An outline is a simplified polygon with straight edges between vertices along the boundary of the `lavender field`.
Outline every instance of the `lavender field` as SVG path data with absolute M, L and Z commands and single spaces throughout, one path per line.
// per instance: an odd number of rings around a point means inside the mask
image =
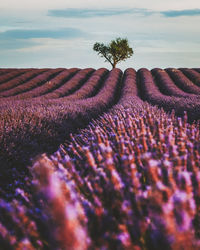
M 142 68 L 137 71 L 130 67 L 123 72 L 117 68 L 110 71 L 105 68 L 95 69 L 91 68 L 21 69 L 0 69 L 0 216 L 0 249 L 68 249 L 72 250 L 99 249 L 157 250 L 164 249 L 200 249 L 200 75 L 200 68 L 169 68 L 165 69 L 155 68 L 151 70 Z

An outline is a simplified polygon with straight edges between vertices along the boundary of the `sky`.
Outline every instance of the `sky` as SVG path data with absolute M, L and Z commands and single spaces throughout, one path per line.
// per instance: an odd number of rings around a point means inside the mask
M 156 0 L 103 0 L 99 1 L 93 0 L 24 0 L 8 0 L 0 2 L 0 67 L 5 68 L 55 68 L 59 67 L 70 68 L 74 67 L 83 68 L 91 67 L 96 69 L 101 67 L 105 67 L 111 70 L 111 65 L 93 51 L 93 46 L 95 42 L 108 43 L 118 37 L 127 38 L 134 52 L 133 56 L 125 61 L 116 65 L 123 70 L 130 67 L 137 69 L 144 67 L 150 69 L 157 67 L 162 68 L 173 67 L 177 68 L 182 67 L 200 67 L 200 0 L 170 0 L 166 1 Z

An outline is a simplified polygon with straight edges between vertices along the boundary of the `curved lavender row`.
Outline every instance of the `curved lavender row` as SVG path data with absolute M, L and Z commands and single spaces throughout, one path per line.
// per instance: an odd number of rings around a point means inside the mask
M 50 80 L 45 82 L 45 83 L 38 87 L 33 88 L 35 89 L 28 90 L 24 93 L 20 93 L 14 96 L 12 96 L 9 98 L 5 98 L 4 100 L 10 99 L 13 100 L 26 99 L 30 98 L 39 97 L 46 94 L 51 92 L 58 88 L 76 74 L 79 70 L 78 68 L 70 68 L 72 69 L 67 69 L 62 71 L 57 75 Z
M 108 74 L 109 71 L 105 68 L 101 68 L 97 70 L 96 70 L 84 84 L 83 86 L 82 86 L 72 94 L 68 96 L 63 97 L 59 98 L 62 99 L 64 101 L 71 101 L 83 99 L 94 96 L 97 93 L 105 79 L 105 78 Z
M 127 68 L 124 72 L 123 79 L 123 86 L 121 90 L 121 96 L 117 104 L 108 112 L 107 113 L 112 115 L 113 111 L 117 113 L 118 109 L 120 113 L 120 111 L 122 107 L 126 109 L 129 109 L 129 107 L 134 107 L 134 109 L 141 110 L 143 110 L 145 105 L 145 102 L 140 98 L 139 91 L 137 84 L 137 73 L 135 69 L 131 68 Z
M 64 103 L 70 108 L 71 106 L 71 112 L 75 111 L 76 109 L 76 113 L 78 113 L 82 116 L 81 112 L 82 113 L 84 114 L 89 113 L 94 114 L 91 116 L 96 116 L 104 111 L 114 104 L 117 100 L 118 98 L 116 94 L 117 90 L 121 87 L 121 82 L 122 72 L 120 69 L 116 68 L 112 70 L 111 70 L 108 75 L 106 79 L 98 93 L 94 96 L 86 98 L 82 100 L 76 100 L 76 102 L 72 102 L 67 100 L 67 97 Z M 63 101 L 63 97 L 58 99 L 49 100 L 46 102 L 52 105 L 59 105 L 64 102 Z
M 0 68 L 0 75 L 1 75 L 12 72 L 13 71 L 17 69 L 12 68 Z
M 122 75 L 122 71 L 119 69 L 115 68 L 109 72 L 109 74 L 106 79 L 102 87 L 96 95 L 92 97 L 87 98 L 83 100 L 78 100 L 76 103 L 76 105 L 82 105 L 90 107 L 101 107 L 101 109 L 103 109 L 107 108 L 116 101 L 116 92 L 119 87 L 120 89 L 120 82 Z
M 131 101 L 135 98 L 136 102 L 144 102 L 139 98 L 138 90 L 136 84 L 136 71 L 131 68 L 125 71 L 123 78 L 121 82 L 122 72 L 120 69 L 114 69 L 110 71 L 103 85 L 98 93 L 94 96 L 86 98 L 82 100 L 78 100 L 75 102 L 68 101 L 66 97 L 66 102 L 62 102 L 64 98 L 54 99 L 50 99 L 46 102 L 48 105 L 57 106 L 64 103 L 70 108 L 71 106 L 71 112 L 76 109 L 77 110 L 84 110 L 84 114 L 87 109 L 89 113 L 91 110 L 95 111 L 95 106 L 98 107 L 98 112 L 101 111 L 100 113 L 109 107 L 111 103 L 116 103 L 116 106 L 120 106 Z M 43 99 L 37 99 L 37 101 L 34 99 L 30 101 L 36 106 L 39 105 L 45 105 L 45 104 Z M 116 93 L 120 88 L 120 98 L 116 97 Z
M 143 99 L 149 101 L 155 100 L 158 98 L 163 98 L 167 100 L 170 100 L 170 97 L 162 94 L 159 89 L 156 85 L 154 81 L 153 77 L 151 73 L 148 69 L 144 68 L 142 68 L 137 71 L 138 81 L 138 86 L 140 89 L 141 94 Z
M 21 75 L 12 79 L 12 80 L 6 82 L 0 85 L 0 97 L 6 96 L 10 95 L 9 94 L 10 91 L 12 94 L 13 89 L 17 86 L 22 84 L 36 76 L 48 70 L 46 69 L 32 69 L 34 70 L 29 70 Z
M 190 81 L 180 70 L 171 68 L 166 68 L 168 69 L 165 69 L 170 76 L 178 87 L 182 89 L 186 92 L 200 95 L 200 88 Z
M 172 97 L 161 94 L 158 88 L 155 84 L 151 72 L 147 69 L 143 68 L 138 71 L 138 76 L 140 80 L 140 86 L 139 86 L 142 91 L 143 95 L 143 98 L 153 105 L 158 105 L 159 107 L 163 107 L 166 111 L 170 111 L 174 110 L 177 115 L 179 116 L 183 116 L 185 110 L 186 111 L 188 112 L 188 117 L 190 121 L 200 119 L 200 102 L 198 102 L 196 97 L 194 100 L 190 98 L 190 99 L 183 98 L 177 97 Z
M 200 73 L 192 69 L 184 68 L 179 68 L 179 70 L 195 84 L 200 87 Z
M 200 68 L 193 68 L 193 70 L 198 71 L 196 72 L 200 73 Z
M 56 69 L 50 69 L 47 71 L 43 72 L 43 71 L 39 74 L 37 75 L 33 78 L 11 89 L 2 93 L 2 96 L 7 97 L 15 96 L 15 95 L 26 92 L 27 91 L 31 90 L 39 86 L 40 85 L 45 84 L 43 83 L 49 80 L 58 74 L 65 69 L 61 68 L 58 68 Z
M 194 97 L 195 95 L 187 93 L 186 93 L 182 90 L 176 86 L 176 85 L 169 75 L 165 70 L 159 68 L 155 68 L 151 70 L 153 76 L 154 76 L 156 83 L 157 81 L 158 86 L 161 91 L 162 92 L 166 95 L 181 97 Z
M 31 69 L 16 69 L 12 70 L 12 71 L 5 74 L 1 76 L 0 77 L 0 87 L 1 85 L 1 84 L 10 80 L 24 73 L 29 71 Z
M 125 100 L 123 100 L 124 102 L 127 98 L 131 97 L 132 98 L 135 96 L 139 97 L 139 95 L 137 85 L 137 74 L 135 70 L 136 69 L 131 68 L 127 68 L 124 72 L 123 79 L 124 83 L 124 87 L 122 89 L 122 99 L 124 95 L 125 96 Z
M 92 73 L 95 71 L 93 68 L 87 68 L 81 70 L 68 81 L 63 85 L 56 89 L 52 92 L 42 95 L 41 98 L 50 99 L 54 99 L 69 95 L 81 87 Z

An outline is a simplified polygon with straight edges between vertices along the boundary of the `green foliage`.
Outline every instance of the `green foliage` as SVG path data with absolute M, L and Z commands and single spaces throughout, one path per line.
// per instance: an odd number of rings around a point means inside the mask
M 102 57 L 103 57 L 107 60 L 104 61 L 107 62 L 111 63 L 112 67 L 115 68 L 116 66 L 116 64 L 129 58 L 133 55 L 133 49 L 129 47 L 128 41 L 127 39 L 117 38 L 116 39 L 111 41 L 108 45 L 106 45 L 102 43 L 98 43 L 98 42 L 94 44 L 93 49 L 95 51 Z

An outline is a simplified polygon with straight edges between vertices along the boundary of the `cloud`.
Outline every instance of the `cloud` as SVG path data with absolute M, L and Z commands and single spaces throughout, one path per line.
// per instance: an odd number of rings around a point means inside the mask
M 183 10 L 172 10 L 159 12 L 162 14 L 166 17 L 173 17 L 188 16 L 199 16 L 200 14 L 200 9 L 187 9 Z
M 13 29 L 7 30 L 3 32 L 0 32 L 0 50 L 12 50 L 25 48 L 29 48 L 44 44 L 47 40 L 45 39 L 55 39 L 57 40 L 62 39 L 66 40 L 67 39 L 72 39 L 76 38 L 87 37 L 88 35 L 87 33 L 83 32 L 79 29 L 71 28 L 63 28 L 61 29 Z
M 15 29 L 9 30 L 2 32 L 0 32 L 0 39 L 6 39 L 4 40 L 13 39 L 23 39 L 42 38 L 52 38 L 54 39 L 69 38 L 67 39 L 72 38 L 80 37 L 84 36 L 84 34 L 81 30 L 73 28 L 65 28 L 61 29 L 52 29 L 47 30 L 41 29 Z
M 150 16 L 154 14 L 161 14 L 165 17 L 170 17 L 191 16 L 196 16 L 200 15 L 200 9 L 193 9 L 177 10 L 157 11 L 149 10 L 151 9 L 139 8 L 119 9 L 120 8 L 111 9 L 113 8 L 107 9 L 100 9 L 74 8 L 70 8 L 66 9 L 59 9 L 49 10 L 48 12 L 48 16 L 58 17 L 69 18 L 84 18 L 103 17 L 116 16 L 128 14 L 130 15 L 135 14 L 142 16 Z
M 49 10 L 48 13 L 49 16 L 59 17 L 70 18 L 89 18 L 98 17 L 115 16 L 127 14 L 137 14 L 148 15 L 152 13 L 153 12 L 146 9 L 139 9 L 135 8 L 129 9 L 111 9 L 113 8 L 107 9 L 83 9 L 85 8 L 79 9 L 73 8 L 69 8 L 67 9 L 61 9 Z
M 3 40 L 0 40 L 0 51 L 7 50 L 12 50 L 24 48 L 28 48 L 38 45 L 39 43 L 35 41 L 29 40 L 16 40 L 7 39 Z

